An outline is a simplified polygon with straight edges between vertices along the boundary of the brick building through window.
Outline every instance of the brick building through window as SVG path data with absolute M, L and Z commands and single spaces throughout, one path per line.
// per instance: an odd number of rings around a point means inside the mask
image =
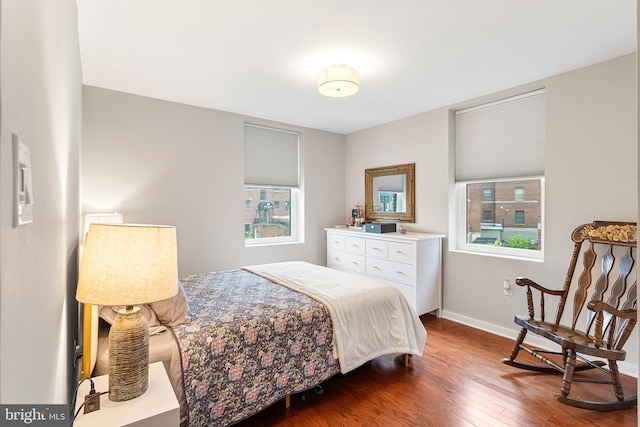
M 531 179 L 529 180 L 486 182 L 467 184 L 467 222 L 468 226 L 467 241 L 469 243 L 504 245 L 510 240 L 518 236 L 528 241 L 534 249 L 541 249 L 541 179 Z

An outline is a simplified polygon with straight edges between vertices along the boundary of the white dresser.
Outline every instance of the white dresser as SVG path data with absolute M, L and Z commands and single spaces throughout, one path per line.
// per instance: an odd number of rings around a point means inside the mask
M 376 278 L 388 283 L 400 290 L 418 315 L 434 311 L 436 316 L 440 317 L 442 294 L 441 265 L 442 240 L 445 235 L 408 232 L 404 234 L 396 233 L 370 233 L 357 229 L 335 228 L 326 228 L 327 236 L 327 267 Z

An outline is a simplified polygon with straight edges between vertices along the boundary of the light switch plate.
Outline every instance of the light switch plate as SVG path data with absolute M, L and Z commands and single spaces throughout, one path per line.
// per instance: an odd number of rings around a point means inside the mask
M 33 207 L 34 201 L 33 197 L 30 148 L 23 144 L 18 135 L 12 133 L 13 163 L 14 185 L 14 204 L 13 226 L 16 227 L 33 222 Z

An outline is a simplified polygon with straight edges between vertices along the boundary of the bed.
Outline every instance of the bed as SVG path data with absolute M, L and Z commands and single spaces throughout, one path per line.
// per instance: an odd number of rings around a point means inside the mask
M 194 426 L 209 425 L 224 426 L 243 420 L 281 399 L 316 386 L 337 373 L 345 374 L 377 356 L 396 353 L 422 355 L 427 334 L 420 320 L 399 291 L 393 287 L 367 278 L 302 262 L 286 262 L 243 267 L 242 269 L 193 275 L 181 278 L 179 294 L 169 300 L 140 307 L 150 327 L 150 362 L 163 361 L 181 406 L 181 424 Z M 94 375 L 106 374 L 108 364 L 107 357 L 108 327 L 115 317 L 114 307 L 99 307 L 100 318 Z

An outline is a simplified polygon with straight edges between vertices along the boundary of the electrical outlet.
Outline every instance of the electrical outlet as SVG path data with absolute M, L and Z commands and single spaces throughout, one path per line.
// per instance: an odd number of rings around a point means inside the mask
M 100 394 L 98 393 L 93 392 L 85 396 L 84 410 L 84 414 L 100 410 Z
M 513 296 L 513 283 L 508 279 L 504 279 L 503 284 L 503 294 L 507 296 Z

